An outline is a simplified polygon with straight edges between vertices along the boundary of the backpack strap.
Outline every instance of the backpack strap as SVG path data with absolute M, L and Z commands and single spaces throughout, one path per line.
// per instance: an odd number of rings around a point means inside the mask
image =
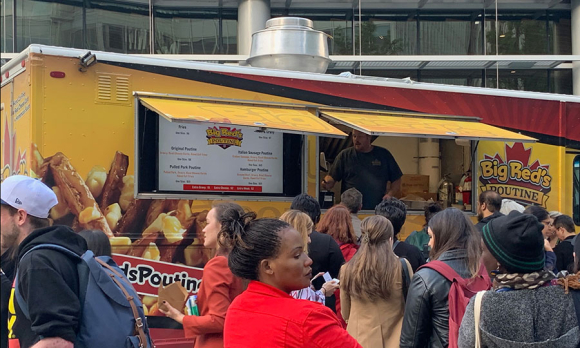
M 460 282 L 464 282 L 464 279 L 451 267 L 444 262 L 438 260 L 434 260 L 420 267 L 419 269 L 425 268 L 429 268 L 434 270 L 439 273 L 444 277 L 451 282 L 455 281 Z
M 394 251 L 397 246 L 400 242 L 399 240 L 395 240 L 392 246 L 392 250 Z
M 143 329 L 144 325 L 138 311 L 136 304 L 135 304 L 133 296 L 130 295 L 123 284 L 114 275 L 122 279 L 124 278 L 120 274 L 104 261 L 98 258 L 94 258 L 98 263 L 112 272 L 111 278 L 117 285 L 121 289 L 123 293 L 126 297 L 131 307 L 135 320 L 135 332 L 138 336 L 140 342 L 139 347 L 142 348 L 148 348 L 147 338 Z
M 402 269 L 401 273 L 402 275 L 402 288 L 404 299 L 406 303 L 407 295 L 410 283 L 410 275 L 407 263 L 405 258 L 400 258 L 401 265 Z
M 78 254 L 67 248 L 60 245 L 47 243 L 37 245 L 27 251 L 22 256 L 19 260 L 19 264 L 31 252 L 35 250 L 44 249 L 49 249 L 58 251 L 63 253 L 72 258 L 77 260 L 81 258 Z M 20 309 L 26 318 L 30 320 L 29 308 L 20 291 L 18 284 L 19 269 L 18 268 L 15 276 L 14 287 L 14 295 Z
M 474 302 L 474 315 L 475 337 L 475 348 L 480 348 L 481 346 L 480 329 L 479 324 L 480 326 L 481 308 L 483 296 L 484 295 L 486 291 L 481 291 L 476 294 Z

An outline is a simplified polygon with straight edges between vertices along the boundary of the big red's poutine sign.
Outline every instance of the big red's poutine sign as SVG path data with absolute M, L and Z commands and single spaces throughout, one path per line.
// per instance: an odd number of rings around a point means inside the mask
M 119 254 L 114 254 L 113 257 L 115 261 L 123 271 L 138 293 L 142 295 L 157 296 L 159 288 L 167 286 L 175 282 L 180 282 L 189 293 L 197 293 L 202 277 L 203 269 L 199 268 L 165 262 L 150 260 L 139 257 L 135 257 Z
M 497 153 L 493 155 L 484 154 L 483 158 L 479 163 L 479 178 L 480 188 L 482 191 L 491 190 L 498 192 L 504 199 L 511 199 L 516 201 L 525 205 L 532 204 L 540 205 L 545 207 L 551 190 L 552 178 L 549 165 L 540 163 L 539 159 L 532 159 L 532 147 L 526 149 L 522 143 L 515 143 L 511 147 L 506 144 L 504 154 Z

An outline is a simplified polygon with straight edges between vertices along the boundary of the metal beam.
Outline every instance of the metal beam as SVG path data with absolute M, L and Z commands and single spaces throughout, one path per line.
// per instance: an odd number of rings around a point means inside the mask
M 504 63 L 500 69 L 512 69 L 508 63 L 521 64 L 526 63 L 535 64 L 543 62 L 548 62 L 550 63 L 537 66 L 532 66 L 532 69 L 572 69 L 572 62 L 580 62 L 580 55 L 466 55 L 452 56 L 430 55 L 432 56 L 422 55 L 417 56 L 369 55 L 356 56 L 354 55 L 334 55 L 330 57 L 333 65 L 339 62 L 353 62 L 349 68 L 358 67 L 358 62 L 390 62 L 395 63 L 406 62 L 404 63 L 412 62 L 417 63 L 417 66 L 410 69 L 431 69 L 431 67 L 427 67 L 429 63 L 444 62 L 451 63 L 444 68 L 434 67 L 436 69 L 452 70 L 457 69 L 477 70 L 481 68 L 473 68 L 462 66 L 461 62 L 482 62 L 482 69 L 487 69 L 494 68 L 496 62 Z M 201 54 L 197 55 L 181 54 L 134 54 L 129 56 L 157 58 L 176 60 L 219 63 L 231 65 L 236 65 L 240 62 L 245 62 L 249 55 L 228 55 L 224 54 L 216 55 L 205 55 Z M 8 60 L 17 57 L 20 53 L 2 53 L 2 60 Z M 395 64 L 391 67 L 386 66 L 382 69 L 401 69 Z M 452 63 L 457 63 L 456 67 Z
M 491 5 L 495 3 L 496 0 L 484 0 L 483 8 L 486 9 L 491 6 Z
M 292 1 L 293 0 L 286 0 L 285 3 L 285 8 L 288 9 L 290 8 Z
M 418 9 L 420 9 L 424 7 L 429 0 L 420 0 L 418 4 Z
M 550 9 L 554 7 L 563 2 L 565 1 L 562 0 L 553 0 L 549 3 L 548 8 L 549 9 Z

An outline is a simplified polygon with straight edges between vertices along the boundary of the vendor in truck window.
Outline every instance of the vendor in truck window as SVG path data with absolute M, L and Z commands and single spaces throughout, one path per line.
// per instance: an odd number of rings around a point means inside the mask
M 353 130 L 352 137 L 354 146 L 341 151 L 337 156 L 329 173 L 322 182 L 321 187 L 329 190 L 333 188 L 336 182 L 342 181 L 341 192 L 353 187 L 360 191 L 363 197 L 362 209 L 367 210 L 371 210 L 385 198 L 398 196 L 401 188 L 401 182 L 402 172 L 394 158 L 390 152 L 384 148 L 372 145 L 371 140 L 372 136 L 364 133 L 357 130 Z M 390 181 L 390 186 L 387 191 L 387 186 Z

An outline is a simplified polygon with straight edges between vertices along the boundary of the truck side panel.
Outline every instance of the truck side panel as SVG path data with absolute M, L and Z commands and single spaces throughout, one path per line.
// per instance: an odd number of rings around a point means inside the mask
M 12 175 L 30 175 L 31 148 L 32 124 L 33 119 L 32 114 L 33 105 L 32 107 L 31 91 L 29 82 L 30 76 L 30 69 L 25 69 L 1 88 L 1 121 L 2 161 L 2 170 L 1 174 L 2 178 Z

